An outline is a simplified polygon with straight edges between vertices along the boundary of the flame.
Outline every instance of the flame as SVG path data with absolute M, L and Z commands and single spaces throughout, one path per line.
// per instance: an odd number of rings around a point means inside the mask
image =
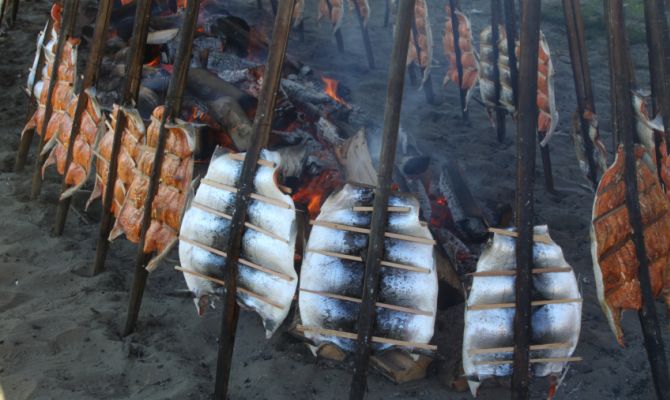
M 325 86 L 324 91 L 327 95 L 337 102 L 348 107 L 348 103 L 337 94 L 337 91 L 339 83 L 337 80 L 330 78 L 325 77 L 321 77 L 322 81 L 323 81 Z
M 342 178 L 339 172 L 334 170 L 327 170 L 315 177 L 305 185 L 296 193 L 292 197 L 295 203 L 299 204 L 306 205 L 310 218 L 315 218 L 319 214 L 322 203 L 329 194 L 343 183 Z
M 145 64 L 145 66 L 152 67 L 157 67 L 161 65 L 160 56 L 157 56 L 149 62 Z
M 121 0 L 121 4 L 124 6 L 131 4 L 135 1 L 133 0 Z

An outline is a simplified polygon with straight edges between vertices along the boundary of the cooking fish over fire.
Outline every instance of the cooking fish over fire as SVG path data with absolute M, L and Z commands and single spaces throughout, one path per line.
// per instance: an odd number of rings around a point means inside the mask
M 279 153 L 263 150 L 254 182 L 254 192 L 247 213 L 247 228 L 244 233 L 238 271 L 238 303 L 258 313 L 261 317 L 268 337 L 279 327 L 288 314 L 298 282 L 297 274 L 294 268 L 294 256 L 297 230 L 296 225 L 296 212 L 291 197 L 283 193 L 277 185 L 276 178 L 281 162 Z M 218 147 L 212 158 L 209 168 L 184 216 L 179 236 L 179 256 L 185 279 L 190 291 L 194 294 L 196 306 L 200 315 L 204 313 L 206 306 L 224 289 L 210 278 L 220 281 L 224 276 L 225 257 L 234 205 L 236 188 L 239 182 L 244 154 L 225 153 Z
M 433 57 L 433 36 L 428 13 L 427 2 L 424 0 L 417 0 L 415 4 L 414 15 L 414 23 L 410 35 L 410 41 L 408 49 L 407 61 L 407 65 L 414 63 L 419 66 L 423 74 L 422 83 L 426 82 L 429 76 Z
M 320 0 L 319 7 L 319 12 L 317 20 L 319 21 L 324 18 L 330 22 L 333 28 L 333 33 L 340 29 L 344 14 L 344 0 Z
M 141 148 L 145 141 L 146 130 L 138 109 L 121 107 L 114 105 L 113 111 L 109 116 L 111 120 L 107 130 L 99 141 L 96 151 L 96 178 L 94 188 L 87 202 L 87 207 L 98 197 L 104 196 L 108 175 L 114 137 L 114 131 L 119 113 L 125 113 L 126 123 L 122 134 L 121 145 L 117 161 L 117 179 L 114 188 L 114 196 L 112 204 L 112 212 L 116 218 L 125 200 L 128 190 L 134 179 L 136 170 L 138 166 L 137 162 Z
M 160 173 L 160 183 L 152 204 L 151 222 L 146 235 L 144 251 L 147 255 L 157 251 L 157 255 L 146 267 L 151 270 L 176 243 L 193 175 L 193 155 L 195 148 L 195 131 L 191 125 L 177 119 L 174 124 L 166 124 L 167 134 L 165 150 Z M 165 107 L 160 105 L 153 111 L 150 124 L 147 130 L 146 145 L 140 145 L 137 160 L 137 169 L 125 200 L 110 234 L 111 241 L 123 233 L 130 242 L 139 243 L 142 218 L 160 130 L 160 126 Z
M 623 148 L 619 147 L 614 163 L 602 177 L 597 190 L 593 208 L 591 234 L 591 248 L 598 299 L 620 346 L 624 345 L 623 331 L 621 327 L 621 318 L 624 309 L 639 310 L 642 302 L 638 272 L 639 265 L 631 235 L 632 230 L 625 201 L 624 162 Z M 667 237 L 670 227 L 670 204 L 659 183 L 654 163 L 648 152 L 639 144 L 635 150 L 637 169 L 637 182 L 646 249 L 649 261 L 650 280 L 654 297 L 663 294 L 666 306 L 670 305 L 670 242 Z
M 368 247 L 368 234 L 361 232 L 370 227 L 372 213 L 368 211 L 358 211 L 354 207 L 371 206 L 375 192 L 371 188 L 346 184 L 342 189 L 329 197 L 324 203 L 311 231 L 301 269 L 299 301 L 300 316 L 305 336 L 316 346 L 312 348 L 315 354 L 322 345 L 330 343 L 345 351 L 353 351 L 361 297 L 362 297 L 365 266 L 361 257 Z M 409 195 L 392 194 L 389 200 L 389 206 L 406 208 L 406 211 L 389 213 L 387 232 L 383 262 L 381 266 L 374 336 L 406 342 L 406 348 L 428 344 L 433 336 L 437 303 L 438 286 L 432 236 L 428 228 L 419 222 L 419 202 Z M 373 340 L 375 351 L 381 351 L 393 346 L 388 342 Z M 402 239 L 392 234 L 405 235 Z
M 537 103 L 539 112 L 538 117 L 538 130 L 542 138 L 540 145 L 545 146 L 549 141 L 555 130 L 558 123 L 558 115 L 555 98 L 554 89 L 554 78 L 555 72 L 551 58 L 551 54 L 544 34 L 541 31 L 540 36 L 538 59 Z
M 462 65 L 462 81 L 458 73 L 455 40 L 452 22 L 452 10 L 450 6 L 446 4 L 445 9 L 446 13 L 445 26 L 445 30 L 443 38 L 443 46 L 445 54 L 449 62 L 447 74 L 444 79 L 444 85 L 451 81 L 460 84 L 460 89 L 467 91 L 465 109 L 477 82 L 480 67 L 474 47 L 470 21 L 460 10 L 456 9 L 455 13 L 458 24 L 458 47 L 460 51 L 460 61 Z
M 514 341 L 513 323 L 516 308 L 504 306 L 515 301 L 515 276 L 504 273 L 516 270 L 515 238 L 496 233 L 483 252 L 479 260 L 467 302 L 462 353 L 464 370 L 473 395 L 477 394 L 478 388 L 483 380 L 493 377 L 511 376 L 513 367 L 512 360 Z M 533 249 L 533 268 L 552 268 L 559 272 L 533 273 L 534 300 L 566 300 L 557 304 L 546 304 L 533 307 L 531 318 L 532 329 L 530 355 L 531 359 L 556 358 L 555 362 L 550 361 L 531 363 L 533 376 L 560 376 L 567 363 L 563 359 L 572 355 L 578 342 L 582 310 L 581 297 L 574 272 L 564 258 L 561 248 L 549 238 L 547 226 L 535 226 L 534 235 L 546 238 L 543 242 L 535 242 Z
M 66 175 L 66 183 L 71 187 L 62 194 L 63 199 L 70 196 L 84 184 L 92 171 L 93 157 L 93 151 L 96 147 L 99 139 L 104 131 L 104 116 L 92 88 L 88 88 L 86 92 L 86 105 L 81 117 L 79 131 L 76 135 L 73 149 L 72 160 Z M 79 96 L 73 96 L 66 110 L 53 117 L 49 124 L 48 130 L 55 120 L 58 125 L 54 137 L 55 144 L 48 157 L 43 167 L 43 174 L 48 166 L 55 164 L 60 175 L 65 175 L 66 160 L 74 116 Z

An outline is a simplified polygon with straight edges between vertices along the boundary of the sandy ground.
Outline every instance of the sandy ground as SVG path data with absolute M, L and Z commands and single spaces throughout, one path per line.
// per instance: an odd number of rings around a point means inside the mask
M 53 172 L 48 173 L 39 201 L 28 201 L 33 154 L 24 173 L 11 172 L 27 101 L 20 89 L 33 56 L 35 33 L 44 25 L 47 1 L 22 1 L 22 11 L 15 29 L 0 41 L 0 186 L 0 399 L 64 399 L 208 399 L 213 389 L 220 313 L 215 310 L 198 319 L 192 301 L 185 293 L 183 279 L 168 266 L 177 262 L 176 252 L 149 280 L 137 332 L 123 339 L 119 334 L 126 310 L 136 246 L 120 240 L 112 244 L 106 272 L 94 278 L 86 277 L 94 255 L 99 209 L 82 210 L 88 192 L 76 194 L 64 236 L 57 238 L 50 236 L 60 180 Z M 633 312 L 624 319 L 627 349 L 618 348 L 597 303 L 589 247 L 589 222 L 593 196 L 579 172 L 568 132 L 570 115 L 576 105 L 564 29 L 559 16 L 550 14 L 543 24 L 554 57 L 561 124 L 551 144 L 558 195 L 546 194 L 538 163 L 536 194 L 536 222 L 549 224 L 551 234 L 577 272 L 584 296 L 581 342 L 575 353 L 585 360 L 573 365 L 557 395 L 558 399 L 649 399 L 654 395 L 637 318 Z M 514 125 L 509 122 L 507 142 L 499 145 L 481 106 L 472 102 L 469 125 L 460 121 L 456 88 L 440 89 L 445 64 L 440 41 L 445 0 L 431 1 L 436 67 L 433 71 L 434 88 L 443 104 L 429 107 L 416 87 L 407 86 L 401 124 L 437 164 L 449 158 L 457 158 L 463 165 L 475 196 L 482 201 L 513 202 L 515 167 Z M 266 341 L 260 321 L 254 314 L 242 313 L 232 373 L 231 399 L 343 399 L 350 381 L 350 367 L 315 359 L 301 343 L 281 332 Z M 342 81 L 351 91 L 349 99 L 381 122 L 392 30 L 383 28 L 383 1 L 371 0 L 373 12 L 370 24 L 378 70 L 367 70 L 356 19 L 347 14 L 343 28 L 346 54 L 338 54 L 327 26 L 315 24 L 316 2 L 308 2 L 306 42 L 291 40 L 289 51 L 310 66 Z M 396 386 L 374 372 L 369 376 L 370 399 L 409 398 L 470 399 L 470 393 L 456 393 L 442 385 L 436 364 L 425 380 Z M 604 139 L 610 150 L 607 51 L 603 35 L 590 35 L 589 45 L 594 84 Z M 464 10 L 472 16 L 472 25 L 477 32 L 485 25 L 489 7 L 486 0 L 464 1 Z M 269 17 L 255 10 L 255 0 L 228 1 L 231 10 L 256 23 Z M 492 383 L 480 391 L 481 399 L 508 397 L 505 384 Z M 645 48 L 638 45 L 634 47 L 639 82 L 645 82 Z M 541 398 L 546 385 L 537 379 L 533 386 L 533 398 Z M 558 1 L 548 1 L 549 11 L 556 13 Z

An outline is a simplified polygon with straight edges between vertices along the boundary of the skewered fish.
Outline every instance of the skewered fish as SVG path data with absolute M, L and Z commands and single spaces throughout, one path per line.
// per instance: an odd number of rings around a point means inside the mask
M 37 101 L 37 108 L 21 132 L 21 136 L 34 129 L 41 136 L 45 115 L 52 68 L 59 68 L 51 100 L 52 112 L 50 120 L 46 121 L 47 127 L 45 142 L 45 150 L 50 150 L 54 144 L 53 140 L 61 125 L 66 108 L 74 95 L 73 86 L 76 75 L 78 45 L 80 41 L 75 38 L 70 38 L 64 43 L 62 57 L 58 66 L 53 65 L 55 61 L 54 44 L 47 44 L 44 48 L 45 63 L 41 73 L 41 80 L 35 83 L 34 95 Z M 54 35 L 49 43 L 55 43 Z
M 593 156 L 596 168 L 603 174 L 607 169 L 607 151 L 599 133 L 598 118 L 596 114 L 588 110 L 584 112 L 583 118 L 589 123 L 589 138 L 593 145 Z M 586 148 L 582 134 L 581 120 L 578 110 L 573 113 L 571 134 L 577 157 L 579 166 L 585 176 L 589 176 L 589 165 Z
M 81 117 L 79 131 L 75 139 L 71 163 L 67 172 L 66 184 L 71 187 L 62 194 L 62 198 L 67 198 L 79 189 L 86 181 L 92 169 L 93 159 L 93 151 L 97 146 L 98 141 L 104 130 L 104 116 L 93 91 L 90 87 L 86 92 L 86 105 Z M 79 97 L 75 96 L 71 100 L 67 110 L 56 116 L 50 121 L 48 130 L 51 126 L 52 122 L 57 121 L 58 125 L 54 138 L 55 144 L 48 157 L 43 167 L 43 173 L 50 165 L 55 164 L 60 175 L 65 173 L 67 154 L 75 111 Z
M 320 0 L 319 7 L 319 12 L 317 20 L 319 21 L 324 18 L 328 20 L 332 24 L 333 28 L 333 33 L 340 29 L 342 22 L 344 14 L 344 0 Z
M 446 86 L 450 80 L 458 85 L 460 81 L 460 89 L 467 91 L 466 102 L 465 109 L 472 94 L 478 78 L 479 70 L 479 64 L 473 43 L 471 25 L 469 20 L 459 9 L 455 10 L 455 14 L 458 22 L 458 47 L 460 51 L 460 60 L 462 67 L 462 81 L 459 77 L 457 65 L 457 60 L 452 20 L 452 10 L 450 6 L 446 4 L 445 9 L 446 13 L 445 26 L 445 30 L 443 38 L 443 46 L 445 54 L 449 62 L 448 70 L 443 82 Z
M 553 134 L 558 123 L 558 115 L 555 98 L 554 89 L 554 78 L 555 72 L 551 58 L 551 54 L 544 34 L 541 32 L 539 48 L 537 95 L 537 102 L 539 114 L 538 117 L 538 131 L 542 135 L 541 146 L 545 146 L 548 142 Z
M 134 179 L 141 147 L 145 142 L 146 132 L 143 121 L 137 109 L 120 107 L 116 104 L 110 116 L 111 122 L 98 144 L 96 155 L 96 176 L 95 185 L 90 197 L 87 202 L 87 207 L 97 198 L 104 195 L 108 175 L 114 137 L 114 132 L 119 112 L 124 112 L 126 123 L 122 134 L 121 145 L 117 161 L 117 179 L 115 183 L 113 200 L 111 210 L 116 218 L 125 200 L 128 189 Z
M 612 330 L 621 346 L 624 345 L 623 331 L 620 325 L 622 313 L 625 309 L 639 310 L 642 302 L 638 276 L 639 265 L 631 235 L 632 231 L 625 202 L 624 161 L 623 148 L 620 146 L 613 164 L 602 177 L 596 193 L 593 209 L 591 236 L 591 247 L 598 298 Z M 635 150 L 637 173 L 637 182 L 645 241 L 649 263 L 649 271 L 653 296 L 657 297 L 663 292 L 667 308 L 670 303 L 670 283 L 667 278 L 670 274 L 670 243 L 666 237 L 670 229 L 670 204 L 659 184 L 654 163 L 643 147 L 638 145 Z
M 493 55 L 494 45 L 492 42 L 492 26 L 487 26 L 480 34 L 480 45 L 479 49 L 480 59 L 480 67 L 479 80 L 480 94 L 490 116 L 491 109 L 497 106 L 495 99 L 495 86 L 493 72 Z M 499 25 L 498 29 L 499 35 L 498 41 L 495 45 L 500 51 L 501 45 L 506 43 L 506 34 L 503 26 Z M 499 77 L 502 78 L 503 72 L 499 70 Z M 510 98 L 506 103 L 511 103 L 514 101 Z M 501 88 L 501 97 L 502 95 L 502 86 Z
M 346 184 L 342 189 L 329 197 L 325 202 L 311 232 L 301 270 L 299 302 L 300 314 L 306 337 L 316 345 L 315 351 L 325 343 L 331 343 L 346 351 L 352 351 L 356 342 L 345 336 L 357 332 L 357 325 L 360 299 L 362 295 L 365 265 L 359 257 L 368 247 L 368 235 L 346 229 L 368 228 L 373 214 L 363 211 L 354 211 L 354 206 L 369 206 L 373 203 L 374 189 Z M 387 231 L 423 239 L 423 243 L 387 237 L 385 241 L 384 261 L 381 267 L 374 336 L 419 344 L 428 344 L 433 336 L 437 301 L 437 279 L 431 232 L 419 222 L 419 203 L 414 197 L 392 194 L 389 200 L 389 206 L 407 207 L 409 211 L 389 214 Z M 381 351 L 393 345 L 373 340 L 375 351 Z M 345 335 L 336 335 L 337 331 L 344 331 Z
M 490 304 L 515 303 L 515 275 L 486 276 L 498 271 L 514 271 L 516 267 L 515 250 L 515 238 L 496 233 L 478 260 L 476 272 L 483 274 L 474 277 L 466 308 L 463 347 L 463 366 L 473 395 L 477 395 L 477 389 L 483 380 L 495 376 L 508 376 L 512 374 L 512 362 L 502 363 L 512 358 L 514 339 L 513 321 L 515 314 L 515 307 L 486 307 Z M 539 298 L 533 300 L 550 300 L 565 299 L 570 302 L 533 307 L 531 319 L 531 346 L 531 358 L 558 358 L 569 357 L 573 352 L 579 339 L 582 304 L 575 275 L 564 258 L 561 248 L 549 239 L 547 226 L 536 226 L 533 234 L 546 237 L 550 243 L 535 242 L 533 250 L 533 268 L 564 268 L 563 272 L 533 273 L 533 287 Z M 565 361 L 531 363 L 533 376 L 559 375 L 566 365 Z M 549 344 L 553 346 L 536 346 Z
M 298 281 L 294 265 L 294 257 L 296 238 L 296 214 L 291 197 L 282 193 L 275 182 L 281 160 L 279 153 L 263 150 L 260 158 L 265 161 L 259 165 L 254 181 L 254 194 L 247 211 L 247 223 L 254 225 L 244 231 L 240 260 L 238 264 L 238 286 L 237 299 L 240 304 L 257 312 L 261 316 L 268 338 L 279 327 L 289 311 Z M 236 196 L 233 192 L 238 185 L 242 167 L 241 155 L 226 154 L 218 147 L 212 158 L 208 171 L 184 216 L 180 232 L 179 255 L 182 268 L 217 279 L 222 279 L 224 273 L 225 257 L 231 222 L 228 216 L 232 214 Z M 205 306 L 223 289 L 212 281 L 186 272 L 184 276 L 189 289 L 194 293 L 196 306 L 200 315 L 204 314 Z M 266 162 L 275 163 L 271 167 Z
M 410 41 L 408 49 L 407 61 L 407 65 L 414 63 L 420 67 L 423 73 L 422 83 L 426 82 L 429 76 L 433 57 L 433 41 L 432 30 L 428 14 L 427 2 L 424 0 L 417 0 L 415 4 L 414 15 L 414 23 L 410 35 Z
M 293 16 L 293 26 L 294 28 L 298 26 L 303 21 L 304 17 L 304 10 L 305 0 L 296 0 L 294 7 Z
M 175 125 L 166 124 L 167 134 L 164 158 L 160 173 L 160 183 L 152 204 L 152 219 L 148 230 L 143 251 L 147 254 L 154 252 L 160 253 L 150 263 L 154 265 L 173 247 L 176 242 L 193 174 L 193 153 L 195 149 L 195 132 L 190 124 L 177 120 Z M 139 152 L 136 160 L 138 168 L 110 235 L 110 241 L 124 233 L 129 241 L 139 243 L 142 218 L 159 135 L 160 126 L 165 107 L 160 105 L 152 112 L 151 123 L 147 129 L 147 144 L 139 147 Z
M 52 28 L 48 33 L 47 30 L 49 24 L 47 23 L 42 31 L 39 32 L 36 44 L 36 53 L 31 68 L 30 68 L 27 80 L 27 85 L 26 87 L 29 91 L 33 89 L 33 85 L 37 76 L 39 60 L 43 53 L 43 47 L 45 43 L 45 39 L 48 37 L 52 37 L 55 33 Z
M 354 12 L 354 7 L 358 7 L 362 16 L 364 25 L 367 26 L 369 20 L 370 14 L 370 6 L 368 0 L 349 0 L 349 4 L 350 12 Z
M 653 118 L 645 101 L 647 97 L 643 92 L 638 90 L 633 92 L 633 97 L 634 109 L 636 113 L 636 131 L 640 141 L 655 159 L 656 154 L 655 149 L 655 132 L 663 132 L 664 129 L 662 117 L 660 113 Z

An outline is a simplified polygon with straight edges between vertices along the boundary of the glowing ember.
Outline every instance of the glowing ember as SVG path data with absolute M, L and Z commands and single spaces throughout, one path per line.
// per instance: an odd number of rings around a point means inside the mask
M 324 90 L 327 95 L 337 102 L 348 107 L 348 103 L 337 94 L 337 91 L 339 83 L 337 80 L 325 77 L 321 77 L 322 81 L 323 81 L 325 86 Z
M 442 228 L 448 224 L 453 223 L 452 217 L 448 205 L 447 199 L 443 196 L 435 198 L 432 195 L 430 199 L 431 205 L 431 211 L 430 226 L 437 228 Z
M 158 56 L 157 56 L 149 62 L 145 64 L 145 66 L 152 67 L 157 67 L 161 65 L 160 57 Z
M 342 185 L 342 179 L 339 172 L 334 170 L 326 170 L 320 175 L 314 178 L 306 185 L 305 185 L 296 193 L 292 197 L 295 203 L 303 205 L 306 205 L 310 218 L 316 218 L 320 211 L 321 206 L 326 197 L 336 188 Z
M 135 1 L 133 0 L 121 0 L 121 4 L 124 6 L 131 4 Z

